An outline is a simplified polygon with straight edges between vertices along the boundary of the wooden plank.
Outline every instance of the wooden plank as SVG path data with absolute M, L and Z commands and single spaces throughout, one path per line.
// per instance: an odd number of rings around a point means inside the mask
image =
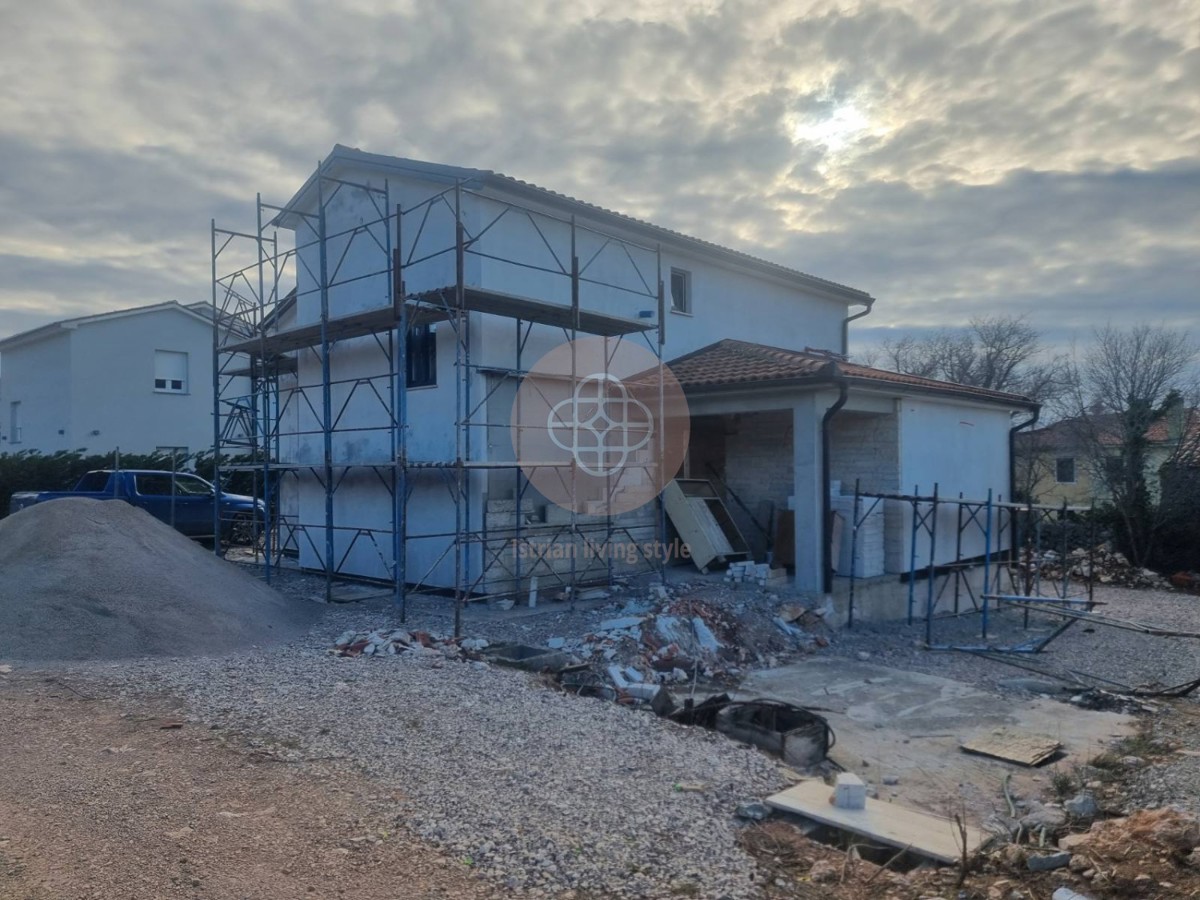
M 693 508 L 677 482 L 673 481 L 666 485 L 662 494 L 664 504 L 667 512 L 681 539 L 689 548 L 691 557 L 697 568 L 703 571 L 718 555 L 702 525 L 697 519 Z
M 1059 741 L 1045 737 L 1011 732 L 1005 729 L 997 729 L 991 731 L 978 733 L 962 743 L 960 748 L 965 752 L 990 757 L 1031 767 L 1039 765 L 1049 760 L 1056 755 L 1062 746 Z
M 830 826 L 858 834 L 897 849 L 911 848 L 912 852 L 949 864 L 957 862 L 962 856 L 958 827 L 952 820 L 869 798 L 863 810 L 851 810 L 835 807 L 829 802 L 834 789 L 818 780 L 806 780 L 765 800 L 769 806 Z M 981 830 L 967 826 L 967 853 L 972 852 L 982 845 L 987 836 Z

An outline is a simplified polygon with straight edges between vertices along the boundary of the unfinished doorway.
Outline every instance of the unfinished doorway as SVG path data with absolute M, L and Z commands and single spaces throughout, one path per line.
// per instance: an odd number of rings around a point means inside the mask
M 723 499 L 734 521 L 749 545 L 753 559 L 762 561 L 770 550 L 779 564 L 794 565 L 794 536 L 790 506 L 794 492 L 793 413 L 791 408 L 758 412 L 693 417 L 686 471 L 688 477 L 711 480 Z

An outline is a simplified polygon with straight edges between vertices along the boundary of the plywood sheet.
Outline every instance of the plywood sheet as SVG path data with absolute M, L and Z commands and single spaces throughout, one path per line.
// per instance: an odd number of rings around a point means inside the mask
M 1032 767 L 1048 761 L 1055 756 L 1062 747 L 1060 742 L 1051 738 L 1003 729 L 977 733 L 961 745 L 963 751 Z
M 869 798 L 863 810 L 846 810 L 834 806 L 828 801 L 834 789 L 818 780 L 807 780 L 768 798 L 765 802 L 771 807 L 796 814 L 820 823 L 867 837 L 880 843 L 900 849 L 911 848 L 914 852 L 945 863 L 953 863 L 961 859 L 962 852 L 957 824 L 949 819 Z M 982 845 L 987 836 L 979 830 L 967 827 L 967 852 L 972 852 Z

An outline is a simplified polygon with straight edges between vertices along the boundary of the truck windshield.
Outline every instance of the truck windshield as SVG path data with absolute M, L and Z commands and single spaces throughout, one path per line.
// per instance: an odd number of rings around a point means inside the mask
M 86 492 L 97 493 L 105 491 L 108 486 L 109 478 L 109 473 L 101 471 L 95 471 L 84 474 L 78 483 L 75 490 L 79 492 Z
M 170 473 L 140 473 L 135 476 L 137 492 L 143 496 L 152 495 L 171 495 L 172 479 Z M 212 496 L 213 488 L 205 481 L 195 476 L 177 474 L 174 480 L 175 496 Z

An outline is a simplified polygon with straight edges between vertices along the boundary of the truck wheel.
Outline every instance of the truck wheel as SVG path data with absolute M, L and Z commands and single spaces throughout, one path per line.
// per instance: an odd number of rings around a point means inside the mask
M 262 546 L 264 542 L 263 524 L 261 520 L 256 521 L 256 517 L 249 513 L 239 513 L 233 517 L 229 530 L 229 540 L 231 544 L 246 546 Z

